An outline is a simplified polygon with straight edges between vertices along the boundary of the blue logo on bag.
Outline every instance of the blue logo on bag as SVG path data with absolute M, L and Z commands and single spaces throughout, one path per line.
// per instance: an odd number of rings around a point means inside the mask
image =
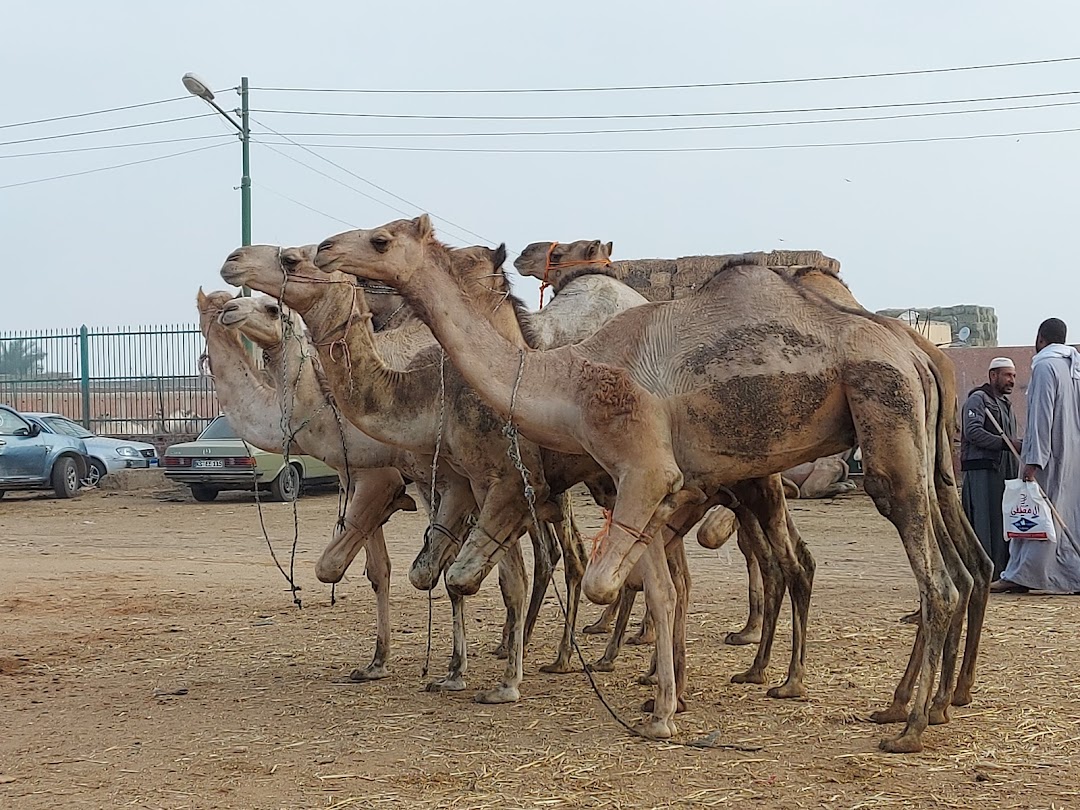
M 1037 523 L 1025 517 L 1022 517 L 1018 520 L 1013 522 L 1013 526 L 1021 532 L 1027 532 L 1038 525 Z

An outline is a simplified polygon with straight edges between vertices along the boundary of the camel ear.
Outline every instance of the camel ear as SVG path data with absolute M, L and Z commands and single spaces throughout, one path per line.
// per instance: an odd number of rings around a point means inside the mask
M 607 258 L 610 258 L 613 252 L 613 241 L 609 241 L 604 247 L 604 253 Z
M 415 228 L 420 239 L 425 239 L 429 237 L 433 234 L 433 229 L 429 215 L 425 213 L 411 221 Z
M 200 311 L 205 307 L 208 299 L 200 284 L 197 295 L 197 306 Z
M 501 243 L 492 253 L 492 263 L 495 269 L 500 269 L 505 262 L 507 257 L 507 249 L 505 243 Z

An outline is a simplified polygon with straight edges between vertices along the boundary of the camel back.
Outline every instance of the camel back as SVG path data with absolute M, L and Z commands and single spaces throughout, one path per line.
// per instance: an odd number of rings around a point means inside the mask
M 732 259 L 738 257 L 763 266 L 782 267 L 809 266 L 837 275 L 840 271 L 840 262 L 817 251 L 782 251 L 681 257 L 677 259 L 644 259 L 615 261 L 610 265 L 609 274 L 625 283 L 650 301 L 665 301 L 685 297 L 700 287 Z

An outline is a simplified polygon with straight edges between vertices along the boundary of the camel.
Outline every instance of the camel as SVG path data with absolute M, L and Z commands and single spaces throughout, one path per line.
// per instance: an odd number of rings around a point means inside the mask
M 881 741 L 883 751 L 921 751 L 933 686 L 949 632 L 971 588 L 971 579 L 957 583 L 945 562 L 937 539 L 937 434 L 927 428 L 941 423 L 940 383 L 932 376 L 926 355 L 863 312 L 847 311 L 822 297 L 813 296 L 787 276 L 741 258 L 732 259 L 690 298 L 628 309 L 581 344 L 540 352 L 513 345 L 489 324 L 484 313 L 473 311 L 451 276 L 449 251 L 436 240 L 428 217 L 334 235 L 320 244 L 315 263 L 322 269 L 370 278 L 397 288 L 424 319 L 465 379 L 527 438 L 555 451 L 591 454 L 614 479 L 618 494 L 610 532 L 591 559 L 582 584 L 588 598 L 603 605 L 612 602 L 636 564 L 641 560 L 647 602 L 657 626 L 657 685 L 651 717 L 638 730 L 648 736 L 667 738 L 676 733 L 673 626 L 677 594 L 662 545 L 649 541 L 679 510 L 703 502 L 707 490 L 763 476 L 860 444 L 863 450 L 865 488 L 880 511 L 898 530 L 920 590 L 922 650 L 914 679 L 916 696 L 901 735 Z M 449 572 L 458 583 L 473 564 L 468 543 Z
M 817 499 L 830 498 L 843 493 L 855 491 L 856 487 L 849 479 L 849 472 L 846 460 L 849 452 L 828 456 L 798 465 L 782 472 L 787 498 L 804 499 Z
M 348 424 L 339 424 L 321 387 L 302 335 L 302 325 L 270 298 L 235 298 L 227 292 L 204 294 L 200 288 L 197 305 L 219 403 L 244 441 L 269 452 L 281 452 L 286 442 L 290 451 L 312 455 L 338 471 L 346 501 L 343 518 L 316 564 L 316 576 L 323 582 L 338 583 L 361 548 L 367 552 L 365 571 L 376 597 L 376 643 L 372 663 L 352 671 L 347 679 L 356 683 L 389 677 L 390 627 L 389 599 L 390 563 L 381 526 L 398 510 L 415 511 L 416 505 L 406 493 L 403 474 L 426 490 L 432 461 L 377 443 Z M 455 635 L 450 678 L 462 678 L 465 666 L 463 605 L 452 595 Z M 268 385 L 239 337 L 243 333 L 264 351 L 270 378 L 277 382 L 277 389 Z M 445 499 L 460 505 L 453 518 L 444 518 L 460 531 L 473 505 L 450 492 Z M 468 496 L 467 484 L 447 468 L 441 471 L 446 492 L 455 485 Z M 283 434 L 283 416 L 288 428 Z

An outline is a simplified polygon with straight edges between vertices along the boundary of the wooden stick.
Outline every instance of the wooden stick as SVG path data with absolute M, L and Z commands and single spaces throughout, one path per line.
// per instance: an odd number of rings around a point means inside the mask
M 1024 466 L 1021 456 L 1000 424 L 991 412 L 987 410 L 986 415 L 998 431 L 1008 447 L 1016 458 L 1021 468 L 1021 474 Z M 1065 533 L 1071 537 L 1071 533 L 1051 500 L 1036 481 L 1037 487 L 1049 506 L 1053 516 Z

